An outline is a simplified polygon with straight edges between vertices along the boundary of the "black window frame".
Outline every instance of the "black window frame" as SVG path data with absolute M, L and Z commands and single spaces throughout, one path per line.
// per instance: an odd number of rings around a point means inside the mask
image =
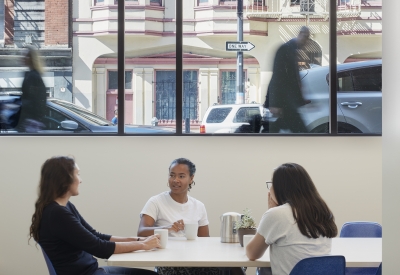
M 288 136 L 336 136 L 340 135 L 353 136 L 380 136 L 381 134 L 338 134 L 337 103 L 337 67 L 336 62 L 330 62 L 337 59 L 337 1 L 331 0 L 329 4 L 329 27 L 330 31 L 329 36 L 329 54 L 330 58 L 329 73 L 330 112 L 329 125 L 329 133 L 323 134 L 303 133 L 305 134 L 273 134 L 273 136 L 279 135 Z M 183 106 L 182 102 L 183 98 L 183 5 L 182 1 L 176 1 L 176 69 L 176 121 L 182 121 Z M 118 71 L 125 71 L 125 49 L 124 45 L 125 41 L 125 0 L 118 1 Z M 124 113 L 124 90 L 123 86 L 124 82 L 124 74 L 119 74 L 118 97 L 120 113 Z M 196 136 L 201 135 L 205 136 L 208 134 L 187 134 L 183 132 L 182 123 L 176 123 L 176 136 Z M 258 133 L 250 134 L 242 134 L 237 133 L 233 134 L 218 134 L 218 136 L 239 136 L 243 135 L 250 136 L 271 136 L 271 134 L 262 134 Z M 128 135 L 124 133 L 124 118 L 121 116 L 117 135 Z
M 330 112 L 328 133 L 303 133 L 299 134 L 293 133 L 266 134 L 258 133 L 242 133 L 220 134 L 185 133 L 183 129 L 183 123 L 176 123 L 176 132 L 169 134 L 131 134 L 125 133 L 124 123 L 125 119 L 123 115 L 119 116 L 118 130 L 117 133 L 92 134 L 69 134 L 69 136 L 139 136 L 147 135 L 168 136 L 208 136 L 212 135 L 221 136 L 256 136 L 260 137 L 277 136 L 308 136 L 312 137 L 319 136 L 382 136 L 382 134 L 365 133 L 355 134 L 357 133 L 348 134 L 338 133 L 337 104 L 337 64 L 333 61 L 337 60 L 337 0 L 331 0 L 329 4 L 329 54 L 330 58 L 329 69 L 329 106 Z M 176 56 L 176 62 L 175 66 L 176 74 L 176 121 L 182 121 L 183 108 L 183 1 L 176 1 Z M 117 5 L 118 17 L 117 44 L 117 71 L 125 71 L 125 0 L 119 0 Z M 118 106 L 120 114 L 125 114 L 125 109 L 124 105 L 125 97 L 125 74 L 118 74 Z M 35 133 L 34 136 L 61 136 L 64 134 L 49 134 Z M 27 133 L 10 134 L 12 135 L 25 136 L 30 136 L 33 134 Z

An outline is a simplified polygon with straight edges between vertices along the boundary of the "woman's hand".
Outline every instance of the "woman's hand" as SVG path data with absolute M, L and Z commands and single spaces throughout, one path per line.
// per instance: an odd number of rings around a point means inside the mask
M 167 230 L 171 231 L 178 232 L 182 230 L 184 230 L 184 224 L 183 220 L 179 220 L 175 222 L 174 222 L 170 228 Z
M 149 237 L 138 237 L 138 240 L 136 241 L 144 241 Z
M 274 207 L 278 206 L 278 204 L 273 198 L 270 192 L 268 194 L 268 207 L 269 209 Z
M 143 249 L 146 250 L 150 250 L 156 248 L 160 248 L 161 244 L 160 243 L 160 236 L 158 235 L 153 235 L 146 238 L 142 241 L 143 243 Z

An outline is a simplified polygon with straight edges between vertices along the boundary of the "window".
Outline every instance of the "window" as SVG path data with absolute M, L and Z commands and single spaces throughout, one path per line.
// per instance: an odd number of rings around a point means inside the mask
M 139 0 L 125 0 L 125 5 L 137 5 L 139 4 Z M 114 4 L 116 5 L 118 4 L 118 0 L 114 0 Z
M 375 68 L 368 68 L 357 70 L 356 70 L 352 73 L 353 77 L 354 85 L 354 90 L 357 91 L 381 91 L 382 89 L 382 69 L 381 67 L 377 67 Z
M 8 1 L 4 4 L 0 10 L 0 22 L 4 21 L 4 31 L 0 39 L 0 74 L 0 95 L 21 94 L 24 68 L 16 57 L 22 56 L 28 44 L 38 48 L 46 67 L 42 77 L 48 99 L 61 99 L 78 106 L 108 121 L 114 118 L 114 111 L 119 110 L 119 125 L 145 125 L 145 128 L 158 127 L 176 128 L 178 136 L 184 134 L 183 127 L 190 121 L 190 133 L 198 134 L 212 107 L 216 109 L 234 107 L 229 116 L 229 123 L 242 123 L 254 116 L 248 108 L 258 108 L 272 127 L 277 117 L 261 107 L 287 109 L 298 114 L 304 124 L 301 131 L 294 130 L 286 124 L 277 125 L 283 129 L 265 128 L 263 133 L 278 133 L 283 135 L 291 133 L 342 133 L 361 132 L 367 134 L 379 134 L 382 122 L 380 115 L 382 94 L 381 63 L 372 61 L 382 59 L 382 15 L 381 0 L 303 0 L 275 1 L 255 0 L 243 1 L 243 41 L 238 44 L 237 0 L 201 0 L 191 1 L 126 0 L 125 16 L 119 16 L 115 0 L 68 1 L 68 13 L 65 6 L 49 6 L 51 1 L 40 0 L 28 1 Z M 278 47 L 299 36 L 299 32 L 306 24 L 311 30 L 310 39 L 301 47 L 291 47 L 294 51 L 288 57 L 298 56 L 293 60 L 273 63 Z M 267 92 L 272 81 L 274 65 L 287 73 L 279 82 L 282 99 Z M 301 84 L 301 92 L 289 96 L 286 91 L 294 91 L 287 86 Z M 216 124 L 206 129 L 206 133 L 222 133 Z M 224 41 L 234 41 L 236 46 L 225 48 Z M 225 132 L 234 133 L 238 125 L 231 125 Z M 125 83 L 119 82 L 118 73 L 125 73 Z M 331 29 L 330 19 L 335 19 L 335 29 Z M 285 63 L 299 65 L 289 70 Z M 329 85 L 326 76 L 336 79 Z M 118 135 L 126 134 L 119 126 Z M 362 16 L 371 11 L 372 17 Z M 124 34 L 118 27 L 124 25 Z M 116 133 L 115 129 L 103 132 Z M 334 59 L 336 66 L 329 66 Z M 337 72 L 330 71 L 337 66 Z M 262 50 L 262 59 L 258 54 Z
M 220 5 L 235 5 L 237 4 L 237 0 L 220 0 Z
M 245 107 L 239 109 L 234 119 L 234 122 L 239 123 L 237 122 L 246 123 L 252 120 L 257 116 L 260 116 L 260 109 L 257 107 Z
M 54 109 L 50 108 L 47 108 L 44 123 L 46 126 L 46 131 L 67 131 L 69 130 L 63 128 L 62 126 L 62 122 L 67 121 L 73 121 L 77 123 L 79 123 L 78 122 L 64 114 L 62 114 Z M 84 130 L 83 126 L 78 124 L 78 128 L 76 130 L 80 131 Z
M 236 84 L 236 71 L 222 71 L 221 74 L 221 81 L 220 94 L 221 94 L 218 101 L 220 104 L 234 104 L 236 101 L 236 89 L 237 91 Z M 243 74 L 243 82 L 244 84 L 246 78 L 245 75 L 245 71 Z
M 344 72 L 339 74 L 338 75 L 338 91 L 354 91 L 353 79 L 351 73 L 352 72 Z
M 175 120 L 176 106 L 176 71 L 157 71 L 156 74 L 155 90 L 156 94 L 156 118 L 164 120 Z M 197 71 L 183 71 L 183 119 L 188 118 L 192 120 L 198 120 L 198 102 Z
M 150 5 L 162 6 L 161 5 L 161 0 L 150 0 Z
M 37 134 L 46 133 L 51 129 L 53 134 L 63 133 L 63 128 L 58 131 L 52 131 L 59 129 L 50 123 L 47 113 L 52 97 L 71 103 L 75 101 L 80 104 L 77 96 L 73 96 L 74 88 L 72 77 L 73 73 L 72 61 L 73 57 L 72 28 L 72 1 L 47 1 L 43 0 L 27 1 L 8 1 L 0 0 L 0 62 L 1 66 L 0 75 L 0 102 L 9 96 L 18 96 L 20 102 L 15 104 L 8 104 L 7 109 L 0 109 L 0 129 L 5 125 L 12 125 L 5 131 L 0 134 L 17 134 L 22 133 Z M 32 66 L 35 70 L 27 70 L 25 63 L 20 59 L 29 53 L 31 60 L 38 60 L 42 62 L 33 62 Z M 85 9 L 92 9 L 94 5 L 103 5 L 104 0 L 86 1 Z M 84 105 L 90 110 L 93 106 L 90 99 L 85 98 Z M 6 53 L 11 49 L 13 51 L 12 55 Z M 17 113 L 19 118 L 15 119 Z
M 230 107 L 226 107 L 228 108 L 215 108 L 211 110 L 207 118 L 206 122 L 209 123 L 219 123 L 223 122 L 231 111 L 233 109 Z
M 108 85 L 108 89 L 114 89 L 114 90 L 118 89 L 118 72 L 116 71 L 109 71 L 108 74 L 109 83 Z M 132 89 L 132 71 L 126 71 L 125 74 L 125 89 Z

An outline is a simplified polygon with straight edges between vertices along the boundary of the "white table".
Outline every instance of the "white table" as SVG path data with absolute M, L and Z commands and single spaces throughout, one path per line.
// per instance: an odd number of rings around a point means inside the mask
M 170 237 L 166 249 L 159 249 L 151 251 L 138 251 L 130 253 L 118 254 L 113 254 L 108 260 L 108 265 L 113 266 L 136 267 L 168 266 L 195 267 L 240 267 L 244 266 L 251 267 L 270 267 L 269 250 L 267 250 L 263 257 L 255 261 L 249 261 L 245 254 L 244 248 L 238 243 L 220 243 L 220 237 L 198 238 L 195 240 L 189 241 L 184 238 L 174 238 Z M 346 263 L 347 267 L 378 267 L 382 259 L 382 238 L 334 238 L 332 241 L 332 255 L 344 255 L 346 259 Z

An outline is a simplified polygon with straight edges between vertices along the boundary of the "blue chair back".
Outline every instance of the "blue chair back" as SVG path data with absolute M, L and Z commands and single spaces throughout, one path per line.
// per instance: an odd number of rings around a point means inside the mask
M 42 252 L 44 256 L 49 272 L 49 275 L 57 275 L 53 266 L 50 260 L 44 250 L 42 248 Z
M 343 225 L 340 233 L 340 237 L 350 237 L 355 238 L 353 237 L 366 238 L 381 238 L 382 236 L 382 227 L 379 223 L 373 222 L 359 221 L 355 221 L 353 222 L 347 222 Z
M 382 275 L 382 262 L 379 266 L 375 275 Z
M 295 266 L 290 273 L 290 275 L 322 275 L 320 274 L 329 275 L 345 275 L 345 269 L 346 265 L 345 256 L 329 256 L 313 257 L 304 259 L 298 262 Z

